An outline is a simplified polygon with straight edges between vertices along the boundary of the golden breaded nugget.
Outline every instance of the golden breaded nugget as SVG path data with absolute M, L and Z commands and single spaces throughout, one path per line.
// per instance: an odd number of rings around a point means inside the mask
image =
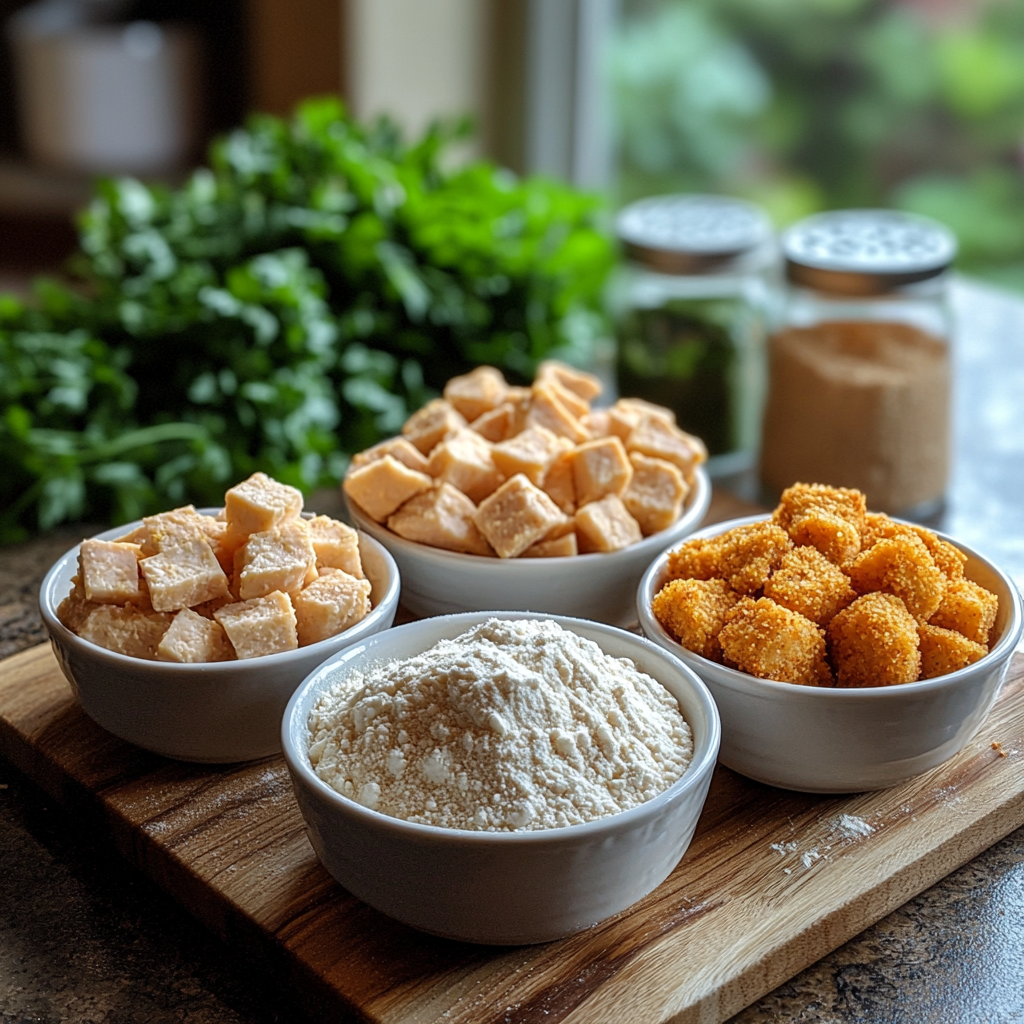
M 815 548 L 809 545 L 787 552 L 782 558 L 779 566 L 764 585 L 764 596 L 822 626 L 826 625 L 836 613 L 850 604 L 857 596 L 846 575 Z
M 887 593 L 869 593 L 859 598 L 833 618 L 828 627 L 828 635 L 837 684 L 841 687 L 871 687 L 892 685 L 915 681 L 919 675 L 921 662 L 917 623 L 900 597 Z
M 855 556 L 861 549 L 861 536 L 865 523 L 866 510 L 865 497 L 860 491 L 814 484 L 797 483 L 783 492 L 778 506 L 773 513 L 773 521 L 787 532 L 796 544 L 811 544 L 835 564 L 842 564 Z
M 686 542 L 677 549 L 669 553 L 667 567 L 669 577 L 673 579 L 692 579 L 707 580 L 716 577 L 718 568 L 717 538 L 698 538 Z
M 964 575 L 963 569 L 967 559 L 963 553 L 953 545 L 939 538 L 931 531 L 923 527 L 907 523 L 898 522 L 881 513 L 868 513 L 866 517 L 866 526 L 862 536 L 862 550 L 866 550 L 882 539 L 890 539 L 902 534 L 914 534 L 924 543 L 937 567 L 950 580 L 962 579 Z
M 927 679 L 946 674 L 963 668 L 977 661 L 989 651 L 985 645 L 970 640 L 956 631 L 932 625 L 920 625 L 919 630 L 919 647 L 921 655 L 921 679 Z
M 722 580 L 674 579 L 665 584 L 652 601 L 652 609 L 659 622 L 682 646 L 706 658 L 720 662 L 722 658 L 721 646 L 716 636 L 724 625 L 726 615 L 741 598 Z
M 784 555 L 793 548 L 792 542 L 784 530 L 770 522 L 760 522 L 734 528 L 716 538 L 716 555 L 717 563 L 715 575 L 725 579 L 735 591 L 746 594 L 760 589 L 774 570 L 778 568 Z
M 762 678 L 804 685 L 831 685 L 831 672 L 825 659 L 826 651 L 824 632 L 807 618 L 763 597 L 758 599 L 744 598 L 726 616 L 727 620 L 718 637 L 724 658 L 741 670 Z
M 948 584 L 941 602 L 929 620 L 929 624 L 955 630 L 976 643 L 988 644 L 990 631 L 995 622 L 998 606 L 998 597 L 977 584 L 965 578 Z
M 927 622 L 939 607 L 948 584 L 945 576 L 937 567 L 922 540 L 914 534 L 902 533 L 890 538 L 880 540 L 864 551 L 845 568 L 854 589 L 860 594 L 879 592 L 892 594 L 902 599 L 910 613 L 922 622 Z

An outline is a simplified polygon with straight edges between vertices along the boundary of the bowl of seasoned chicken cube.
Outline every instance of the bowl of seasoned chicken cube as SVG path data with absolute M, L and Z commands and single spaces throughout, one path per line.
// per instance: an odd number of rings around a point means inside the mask
M 1007 575 L 980 554 L 943 534 L 869 510 L 860 491 L 798 483 L 784 492 L 774 513 L 716 524 L 669 548 L 652 563 L 637 591 L 637 609 L 644 634 L 694 668 L 714 695 L 722 720 L 721 762 L 763 783 L 798 791 L 832 793 L 874 790 L 896 785 L 949 759 L 970 743 L 995 702 L 1024 628 L 1020 593 Z
M 442 395 L 411 415 L 399 436 L 354 455 L 342 488 L 353 522 L 392 552 L 402 574 L 402 603 L 418 616 L 488 610 L 537 611 L 627 626 L 637 622 L 633 596 L 641 575 L 658 552 L 694 531 L 704 516 L 710 500 L 704 443 L 679 429 L 671 411 L 638 399 L 621 399 L 605 409 L 592 406 L 602 389 L 595 376 L 551 360 L 541 364 L 531 387 L 510 386 L 497 369 L 485 366 L 449 381 Z
M 279 752 L 281 715 L 295 688 L 323 661 L 343 648 L 392 625 L 400 588 L 398 569 L 385 547 L 337 520 L 303 511 L 302 493 L 259 472 L 227 491 L 223 508 L 198 510 L 188 505 L 101 533 L 68 551 L 49 571 L 40 590 L 40 610 L 60 666 L 87 715 L 115 736 L 161 755 L 188 761 L 226 763 L 257 759 Z

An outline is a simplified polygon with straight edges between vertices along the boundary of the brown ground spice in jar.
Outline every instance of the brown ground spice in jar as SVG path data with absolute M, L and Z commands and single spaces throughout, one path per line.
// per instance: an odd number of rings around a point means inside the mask
M 769 342 L 770 386 L 765 415 L 760 475 L 767 486 L 779 491 L 798 481 L 816 480 L 864 491 L 870 508 L 894 514 L 942 498 L 948 475 L 950 379 L 948 346 L 923 330 L 902 323 L 834 321 L 805 328 L 789 328 L 776 333 Z

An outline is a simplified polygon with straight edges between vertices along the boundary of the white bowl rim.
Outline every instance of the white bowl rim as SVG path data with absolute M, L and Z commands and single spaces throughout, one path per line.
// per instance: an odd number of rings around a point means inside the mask
M 656 549 L 665 543 L 666 535 L 678 535 L 680 531 L 700 524 L 711 502 L 711 484 L 705 468 L 702 464 L 696 467 L 690 496 L 682 514 L 671 526 L 627 547 L 611 552 L 594 552 L 569 556 L 541 558 L 493 558 L 448 550 L 402 538 L 368 516 L 348 495 L 344 495 L 348 510 L 359 527 L 369 534 L 383 536 L 387 542 L 401 552 L 415 553 L 423 558 L 436 560 L 439 565 L 451 564 L 470 565 L 492 565 L 497 562 L 507 566 L 530 566 L 539 564 L 550 567 L 586 564 L 619 556 L 636 556 Z M 511 572 L 537 572 L 534 568 L 518 568 Z
M 80 544 L 76 544 L 55 561 L 41 583 L 38 602 L 41 616 L 49 632 L 57 635 L 64 643 L 85 645 L 90 653 L 121 667 L 145 665 L 146 669 L 139 677 L 151 672 L 182 672 L 225 673 L 252 666 L 263 667 L 272 658 L 277 665 L 285 665 L 290 661 L 303 659 L 323 645 L 335 645 L 349 633 L 375 623 L 386 616 L 393 608 L 397 608 L 401 583 L 397 565 L 385 546 L 364 531 L 360 531 L 388 567 L 389 577 L 385 592 L 378 604 L 362 619 L 347 630 L 318 642 L 291 650 L 253 658 L 219 662 L 203 662 L 181 663 L 137 658 L 106 649 L 85 639 L 67 628 L 59 619 L 51 601 L 52 582 L 69 560 L 76 559 Z M 117 531 L 131 531 L 143 522 L 139 520 L 103 532 L 94 536 L 101 537 Z M 195 511 L 208 516 L 218 514 L 220 508 L 202 508 Z
M 513 844 L 535 844 L 579 837 L 594 837 L 655 813 L 661 806 L 700 784 L 706 773 L 714 771 L 721 740 L 721 722 L 713 696 L 697 673 L 673 654 L 643 636 L 606 624 L 565 616 L 534 612 L 504 611 L 483 611 L 458 613 L 416 620 L 366 638 L 324 661 L 297 688 L 287 704 L 282 721 L 282 752 L 288 766 L 332 804 L 378 828 L 437 844 L 475 842 Z M 336 662 L 355 655 L 357 644 L 376 643 L 428 622 L 462 624 L 467 628 L 493 617 L 508 619 L 549 619 L 568 629 L 581 625 L 600 633 L 627 637 L 638 645 L 668 659 L 692 688 L 703 707 L 708 724 L 707 734 L 699 749 L 694 735 L 694 755 L 681 777 L 656 796 L 635 807 L 580 824 L 520 832 L 502 832 L 449 828 L 413 822 L 369 809 L 340 793 L 319 777 L 309 763 L 308 751 L 293 750 L 291 722 L 300 704 Z
M 893 699 L 892 694 L 921 694 L 953 686 L 991 661 L 1008 658 L 1019 643 L 1024 632 L 1024 610 L 1020 593 L 1014 582 L 1000 568 L 971 548 L 940 531 L 927 528 L 934 534 L 984 565 L 1000 578 L 1009 593 L 1011 605 L 1003 632 L 995 646 L 981 659 L 959 670 L 929 679 L 887 686 L 857 687 L 834 687 L 812 686 L 760 678 L 712 661 L 685 648 L 667 633 L 652 613 L 646 593 L 653 588 L 653 581 L 663 570 L 669 554 L 677 545 L 666 548 L 646 570 L 637 590 L 637 609 L 641 626 L 646 632 L 649 627 L 659 636 L 658 645 L 669 644 L 666 648 L 679 658 L 694 659 L 709 666 L 716 676 L 716 684 L 738 689 L 756 686 L 769 693 L 806 695 L 808 700 L 878 700 Z M 764 521 L 771 518 L 771 513 L 736 518 L 710 525 L 684 539 L 688 541 L 714 536 L 736 527 Z M 894 518 L 895 522 L 913 526 L 920 525 Z

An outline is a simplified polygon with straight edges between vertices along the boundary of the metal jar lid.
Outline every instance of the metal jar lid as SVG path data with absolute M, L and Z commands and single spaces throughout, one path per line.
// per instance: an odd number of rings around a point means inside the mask
M 616 218 L 616 231 L 629 257 L 663 273 L 679 274 L 704 272 L 759 247 L 772 236 L 772 225 L 766 213 L 756 205 L 732 197 L 698 194 L 682 194 L 651 197 L 630 204 L 622 209 Z
M 851 295 L 881 294 L 898 287 L 938 276 L 948 268 L 957 251 L 957 242 L 953 233 L 939 223 L 924 217 L 891 210 L 847 210 L 822 213 L 801 220 L 783 234 L 781 242 L 788 279 L 797 284 L 828 292 Z

